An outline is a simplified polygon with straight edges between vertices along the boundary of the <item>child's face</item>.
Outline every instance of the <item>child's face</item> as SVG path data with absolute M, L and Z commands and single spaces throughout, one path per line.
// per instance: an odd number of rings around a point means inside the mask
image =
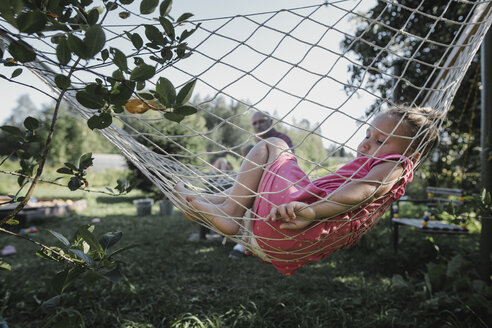
M 396 119 L 390 117 L 384 113 L 378 115 L 373 121 L 371 126 L 367 129 L 365 138 L 359 145 L 357 149 L 358 156 L 373 156 L 394 153 L 405 155 L 411 151 L 407 149 L 411 142 L 411 140 L 405 132 L 405 130 L 402 123 L 391 136 L 391 134 L 397 123 Z

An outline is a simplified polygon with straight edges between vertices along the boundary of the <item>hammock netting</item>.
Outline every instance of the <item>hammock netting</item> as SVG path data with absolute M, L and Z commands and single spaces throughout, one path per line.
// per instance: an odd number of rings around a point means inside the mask
M 269 115 L 281 105 L 272 127 L 301 133 L 302 137 L 293 144 L 295 152 L 313 137 L 321 139 L 322 143 L 336 145 L 322 160 L 315 163 L 297 154 L 298 160 L 311 164 L 306 174 L 310 177 L 335 172 L 329 160 L 337 149 L 344 148 L 355 153 L 351 141 L 361 128 L 371 122 L 373 114 L 363 116 L 359 100 L 362 96 L 369 106 L 376 103 L 379 110 L 400 104 L 392 98 L 378 94 L 370 86 L 369 72 L 376 72 L 384 78 L 394 80 L 392 94 L 401 86 L 412 88 L 417 95 L 410 106 L 431 106 L 435 112 L 433 125 L 440 127 L 445 119 L 455 94 L 492 21 L 491 1 L 450 1 L 435 12 L 423 11 L 434 1 L 422 0 L 417 7 L 409 7 L 396 1 L 379 1 L 385 6 L 375 19 L 361 10 L 362 1 L 322 1 L 317 5 L 217 18 L 192 18 L 185 27 L 175 25 L 176 29 L 194 27 L 197 31 L 187 40 L 190 57 L 157 66 L 157 76 L 165 76 L 179 88 L 196 79 L 196 88 L 200 95 L 193 104 L 204 117 L 213 116 L 217 125 L 208 129 L 192 124 L 186 119 L 178 123 L 166 120 L 161 112 L 150 110 L 143 114 L 113 113 L 113 125 L 100 131 L 178 207 L 182 205 L 172 192 L 176 183 L 182 182 L 189 188 L 204 195 L 234 181 L 235 171 L 213 170 L 211 160 L 220 156 L 231 156 L 243 159 L 240 148 L 255 143 L 256 137 L 251 130 L 235 123 L 240 116 L 249 118 L 258 111 Z M 54 63 L 55 51 L 46 40 L 49 36 L 30 36 L 39 59 L 25 65 L 57 93 L 55 74 L 68 73 Z M 159 25 L 155 21 L 133 14 L 121 24 L 109 23 L 103 25 L 107 41 L 106 48 L 121 46 L 122 40 L 129 42 L 127 32 L 145 34 L 143 25 Z M 93 61 L 81 62 L 82 69 L 73 73 L 72 85 L 81 89 L 99 74 L 110 75 L 116 68 L 113 62 Z M 211 104 L 220 98 L 240 104 L 245 108 L 234 115 L 222 117 L 209 110 Z M 216 129 L 228 128 L 241 131 L 245 136 L 236 146 L 228 147 L 214 139 Z M 98 111 L 81 106 L 76 99 L 75 90 L 66 92 L 65 100 L 86 120 Z M 370 31 L 379 31 L 386 41 L 381 45 L 365 39 L 365 33 L 357 33 L 349 28 L 354 22 Z M 369 45 L 376 55 L 370 63 L 362 63 L 351 53 L 352 49 Z M 420 86 L 406 79 L 407 71 L 416 67 L 424 68 L 427 73 Z M 155 126 L 160 120 L 179 127 L 180 134 L 165 134 Z M 406 18 L 397 29 L 382 18 L 389 12 Z M 195 151 L 188 146 L 193 139 L 206 141 L 212 151 Z M 419 36 L 410 32 L 409 26 L 420 21 L 431 22 Z M 449 42 L 444 43 L 434 32 L 444 26 L 453 32 Z M 418 55 L 430 49 L 441 56 L 438 61 L 427 62 Z M 398 72 L 378 61 L 382 56 L 402 64 Z M 343 136 L 330 132 L 347 122 L 353 131 Z M 359 70 L 361 78 L 349 83 L 347 67 Z M 461 13 L 458 20 L 450 19 L 449 11 L 458 5 Z M 345 98 L 333 97 L 331 90 L 345 90 Z M 262 219 L 254 216 L 250 218 L 229 218 L 240 222 Z M 240 236 L 228 236 L 248 246 L 247 240 Z M 362 234 L 372 227 L 371 223 L 352 234 Z M 316 124 L 306 125 L 296 123 L 305 118 Z M 154 54 L 139 52 L 138 57 L 149 57 Z M 309 256 L 308 249 L 299 251 L 300 256 Z M 341 38 L 346 42 L 343 52 L 339 45 Z M 0 27 L 8 31 L 7 23 L 1 21 Z M 117 4 L 126 11 L 132 12 L 131 8 Z M 411 53 L 404 44 L 412 44 Z M 204 220 L 201 224 L 214 228 Z M 1 37 L 7 44 L 10 39 Z M 426 147 L 425 140 L 419 147 Z M 373 214 L 382 215 L 376 210 Z

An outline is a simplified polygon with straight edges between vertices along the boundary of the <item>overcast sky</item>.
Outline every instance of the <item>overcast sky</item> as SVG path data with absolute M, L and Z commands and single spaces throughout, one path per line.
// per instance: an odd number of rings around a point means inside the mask
M 203 66 L 210 66 L 203 57 L 193 55 L 184 62 L 188 71 L 210 81 L 214 86 L 225 87 L 224 92 L 238 99 L 246 99 L 260 108 L 276 114 L 289 122 L 298 121 L 307 118 L 312 122 L 322 122 L 326 117 L 326 111 L 309 103 L 302 103 L 296 107 L 299 96 L 308 96 L 316 101 L 337 108 L 355 117 L 361 116 L 371 103 L 362 93 L 348 99 L 340 83 L 334 81 L 346 82 L 348 78 L 347 65 L 342 62 L 337 62 L 338 58 L 336 54 L 312 51 L 288 38 L 282 40 L 283 35 L 264 28 L 250 36 L 257 26 L 239 18 L 235 23 L 228 24 L 227 28 L 221 29 L 220 33 L 239 40 L 248 39 L 253 47 L 268 54 L 277 45 L 273 55 L 281 61 L 268 60 L 254 68 L 261 58 L 255 59 L 256 54 L 248 52 L 246 48 L 226 57 L 224 61 L 245 70 L 255 69 L 254 74 L 271 86 L 281 80 L 278 86 L 287 93 L 269 92 L 252 78 L 248 76 L 242 78 L 231 86 L 227 84 L 236 78 L 234 73 L 218 65 L 208 72 L 204 72 Z M 175 0 L 171 13 L 174 17 L 186 11 L 195 14 L 194 19 L 203 19 L 273 11 L 284 8 L 295 8 L 324 3 L 316 0 L 251 0 L 247 1 L 225 0 L 210 0 L 206 1 L 188 0 Z M 15 85 L 0 78 L 0 88 L 3 104 L 0 114 L 0 122 L 3 122 L 17 105 L 17 99 L 23 94 L 27 94 L 38 108 L 51 102 L 48 97 L 29 88 Z M 357 129 L 354 121 L 335 114 L 321 126 L 322 134 L 338 142 L 345 142 L 354 145 L 358 142 L 358 136 L 349 141 L 351 134 Z M 328 25 L 339 21 L 335 27 L 344 31 L 353 28 L 348 20 L 342 20 L 344 12 L 332 7 L 325 7 L 313 17 Z M 201 49 L 206 55 L 220 57 L 234 44 L 230 44 L 219 38 L 211 38 Z M 323 31 L 313 24 L 303 23 L 302 27 L 294 31 L 292 37 L 316 43 Z M 254 19 L 260 22 L 266 18 L 269 24 L 277 26 L 282 31 L 288 31 L 295 22 L 290 14 L 281 14 L 277 16 L 265 15 Z M 287 67 L 280 62 L 301 63 L 306 69 L 322 73 L 327 73 L 331 78 L 317 84 L 316 79 L 300 70 L 293 70 Z M 324 36 L 323 42 L 336 51 L 343 36 L 339 33 L 331 33 Z M 24 71 L 22 78 L 25 83 L 34 85 L 50 94 L 51 90 L 35 77 Z M 204 96 L 215 91 L 204 84 L 197 84 L 196 92 Z M 348 9 L 353 8 L 359 1 L 348 0 L 339 2 Z M 175 72 L 168 71 L 170 81 L 186 79 Z M 363 11 L 370 7 L 373 1 L 364 1 L 363 8 L 360 4 L 357 11 Z M 204 21 L 203 26 L 215 28 L 224 22 L 218 21 L 211 24 Z M 2 74 L 9 76 L 13 70 L 2 67 Z M 290 97 L 285 95 L 292 92 L 298 97 Z M 195 38 L 206 38 L 197 33 Z M 302 57 L 309 52 L 309 58 Z M 281 78 L 288 71 L 288 76 Z M 300 11 L 305 14 L 310 11 Z

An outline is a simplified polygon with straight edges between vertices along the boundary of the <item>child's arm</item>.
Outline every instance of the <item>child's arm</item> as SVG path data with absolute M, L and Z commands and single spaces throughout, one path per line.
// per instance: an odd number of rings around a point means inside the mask
M 302 229 L 314 220 L 332 217 L 348 211 L 365 203 L 369 203 L 390 191 L 393 185 L 397 182 L 404 169 L 399 165 L 395 167 L 395 163 L 382 163 L 372 168 L 370 172 L 362 180 L 354 180 L 340 187 L 336 191 L 329 195 L 327 199 L 310 205 L 300 202 L 292 202 L 275 207 L 273 207 L 267 219 L 277 220 L 285 222 L 279 227 L 282 229 Z

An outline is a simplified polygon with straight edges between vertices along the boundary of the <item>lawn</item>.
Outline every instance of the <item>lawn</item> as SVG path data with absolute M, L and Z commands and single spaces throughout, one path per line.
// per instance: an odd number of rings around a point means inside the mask
M 116 284 L 102 279 L 90 290 L 81 279 L 67 289 L 62 299 L 62 313 L 52 322 L 47 321 L 52 313 L 42 302 L 54 296 L 50 282 L 55 272 L 63 269 L 60 265 L 36 257 L 37 246 L 20 239 L 0 234 L 0 246 L 15 245 L 17 253 L 3 259 L 12 265 L 12 271 L 0 271 L 0 284 L 1 313 L 10 327 L 67 327 L 54 322 L 68 316 L 83 318 L 85 327 L 486 327 L 491 324 L 491 289 L 478 280 L 474 265 L 478 256 L 478 234 L 465 237 L 436 236 L 431 238 L 402 228 L 399 254 L 394 254 L 389 244 L 390 236 L 387 217 L 354 247 L 337 253 L 320 262 L 305 266 L 292 277 L 283 276 L 272 267 L 252 256 L 239 260 L 228 259 L 228 253 L 234 244 L 217 241 L 189 242 L 189 236 L 198 226 L 186 221 L 177 210 L 173 216 L 160 216 L 157 205 L 153 207 L 153 215 L 138 217 L 132 200 L 143 195 L 135 193 L 119 197 L 83 193 L 71 194 L 62 190 L 57 196 L 87 197 L 89 205 L 87 209 L 63 218 L 51 218 L 35 224 L 41 233 L 31 238 L 50 245 L 62 246 L 47 230 L 51 229 L 69 237 L 83 224 L 95 224 L 94 233 L 99 236 L 108 231 L 121 231 L 124 235 L 118 246 L 139 245 L 120 254 L 126 281 Z M 57 195 L 50 187 L 43 191 L 53 197 Z M 92 223 L 93 218 L 99 218 L 100 222 Z

